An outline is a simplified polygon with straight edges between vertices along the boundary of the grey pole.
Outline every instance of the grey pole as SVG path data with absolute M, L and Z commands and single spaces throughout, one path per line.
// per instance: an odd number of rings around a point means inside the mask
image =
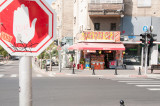
M 19 106 L 32 106 L 32 65 L 31 56 L 24 56 L 20 58 L 19 65 Z
M 50 56 L 50 71 L 52 71 L 52 60 L 51 51 L 49 52 Z M 46 67 L 47 67 L 47 66 L 46 65 Z
M 146 72 L 143 74 L 147 74 L 148 67 L 147 64 L 148 52 L 148 45 L 146 43 L 145 50 L 145 68 L 144 72 Z M 146 40 L 147 42 L 147 38 L 146 36 Z
M 142 47 L 141 58 L 141 70 L 143 67 L 143 62 L 144 64 L 143 58 L 144 60 L 143 56 L 144 58 L 144 47 Z
M 61 72 L 61 50 L 58 50 L 59 62 L 59 72 Z M 60 41 L 58 39 L 58 46 L 61 47 L 60 45 Z

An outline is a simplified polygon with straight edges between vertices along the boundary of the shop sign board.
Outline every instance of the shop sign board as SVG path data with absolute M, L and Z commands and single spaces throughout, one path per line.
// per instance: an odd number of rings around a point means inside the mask
M 0 0 L 0 45 L 12 55 L 19 56 L 36 56 L 38 55 L 50 45 L 53 41 L 55 37 L 56 15 L 55 13 L 45 0 Z
M 87 32 L 89 31 L 85 31 L 80 35 L 79 40 L 79 42 L 83 41 L 90 42 L 120 42 L 120 31 L 111 31 L 99 32 L 101 31 L 97 32 L 93 31 Z

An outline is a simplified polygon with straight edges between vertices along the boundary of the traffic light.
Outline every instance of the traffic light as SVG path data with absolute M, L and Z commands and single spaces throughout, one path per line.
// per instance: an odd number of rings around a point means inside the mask
M 149 46 L 152 47 L 156 45 L 157 44 L 154 44 L 152 43 L 158 39 L 153 38 L 157 36 L 157 34 L 151 34 L 150 42 Z
M 141 37 L 143 37 L 139 40 L 143 42 L 140 44 L 143 48 L 146 44 L 146 34 L 140 34 Z
M 54 44 L 58 46 L 58 39 L 56 40 L 54 40 Z
M 62 44 L 60 46 L 62 47 L 63 46 L 67 43 L 64 42 L 59 43 Z

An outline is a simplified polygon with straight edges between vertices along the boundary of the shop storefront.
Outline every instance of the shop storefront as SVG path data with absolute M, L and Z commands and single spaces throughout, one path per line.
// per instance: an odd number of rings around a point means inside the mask
M 160 64 L 160 44 L 158 44 L 158 64 Z
M 126 44 L 124 45 L 126 49 L 124 55 L 123 59 L 123 63 L 127 65 L 141 65 L 141 56 L 142 52 L 141 54 L 142 48 L 139 44 Z
M 85 61 L 84 62 L 85 68 L 88 69 L 94 66 L 94 69 L 103 69 L 114 68 L 116 67 L 118 58 L 116 59 L 117 56 L 115 55 L 119 52 L 118 51 L 106 50 L 86 50 L 88 51 L 84 50 L 86 51 L 81 51 L 82 53 L 81 58 L 84 58 Z M 84 60 L 82 59 L 81 59 L 82 61 Z M 80 63 L 82 63 L 81 60 Z M 119 64 L 120 66 L 120 63 Z
M 89 69 L 94 66 L 94 69 L 99 69 L 114 68 L 117 66 L 122 66 L 123 62 L 123 53 L 125 49 L 124 45 L 120 42 L 120 32 L 116 31 L 117 32 L 86 32 L 82 33 L 78 43 L 75 44 L 69 47 L 69 50 L 75 50 L 80 51 L 79 56 L 80 54 L 78 61 L 77 60 L 76 64 L 81 64 L 81 67 L 88 69 Z

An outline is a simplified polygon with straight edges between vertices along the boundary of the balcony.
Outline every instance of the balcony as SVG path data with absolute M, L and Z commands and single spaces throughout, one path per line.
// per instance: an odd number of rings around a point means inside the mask
M 123 15 L 124 8 L 124 4 L 122 3 L 90 3 L 88 4 L 88 8 L 89 16 L 92 17 L 122 17 Z

